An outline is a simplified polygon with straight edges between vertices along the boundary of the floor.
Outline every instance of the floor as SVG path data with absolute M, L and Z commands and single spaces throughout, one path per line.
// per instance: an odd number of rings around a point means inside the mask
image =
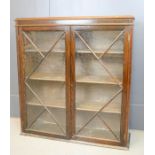
M 143 131 L 137 130 L 132 130 L 130 131 L 131 135 L 130 146 L 129 150 L 121 150 L 108 148 L 104 147 L 89 145 L 76 143 L 66 142 L 62 141 L 45 139 L 36 137 L 26 136 L 20 134 L 20 122 L 18 118 L 11 118 L 11 155 L 143 155 L 144 149 L 143 150 L 144 144 L 144 135 Z

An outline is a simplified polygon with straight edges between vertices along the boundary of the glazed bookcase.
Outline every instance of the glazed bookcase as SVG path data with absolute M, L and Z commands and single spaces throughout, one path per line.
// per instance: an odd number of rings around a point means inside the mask
M 76 141 L 83 141 L 93 143 L 127 147 L 129 138 L 128 127 L 129 103 L 130 91 L 131 57 L 132 42 L 133 24 L 134 18 L 130 16 L 120 17 L 64 17 L 42 18 L 28 18 L 16 19 L 16 25 L 18 54 L 18 63 L 20 102 L 21 124 L 22 132 L 25 133 Z

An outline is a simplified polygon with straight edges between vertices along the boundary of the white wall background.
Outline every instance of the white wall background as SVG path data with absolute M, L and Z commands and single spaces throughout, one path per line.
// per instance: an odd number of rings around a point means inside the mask
M 135 129 L 143 129 L 144 121 L 144 84 L 143 86 L 144 80 L 144 48 L 144 15 L 143 0 L 84 0 L 11 0 L 11 19 L 10 17 L 11 23 L 11 78 L 10 76 L 11 82 L 11 116 L 19 116 L 18 93 L 18 84 L 17 71 L 16 48 L 15 31 L 14 24 L 15 26 L 14 19 L 18 17 L 30 17 L 65 16 L 92 16 L 125 15 L 132 15 L 135 17 L 134 40 L 133 40 L 132 73 L 131 101 L 130 124 L 130 128 Z

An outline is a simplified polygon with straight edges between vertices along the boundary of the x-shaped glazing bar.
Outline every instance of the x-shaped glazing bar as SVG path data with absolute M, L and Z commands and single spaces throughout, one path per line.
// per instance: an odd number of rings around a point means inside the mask
M 41 106 L 42 105 L 44 108 L 55 122 L 63 133 L 64 135 L 65 133 L 65 132 L 55 117 L 51 111 L 45 106 L 43 102 L 40 98 L 38 94 L 30 87 L 28 83 L 25 82 L 26 85 L 35 97 L 39 102 Z
M 42 63 L 46 58 L 47 56 L 48 58 L 48 55 L 52 52 L 53 52 L 54 47 L 56 46 L 60 39 L 64 36 L 65 32 L 61 34 L 58 38 L 59 39 L 56 39 L 54 43 L 50 48 L 47 53 L 44 57 L 45 58 L 42 58 L 40 62 L 36 65 L 32 71 L 27 75 L 26 80 L 29 79 L 29 78 L 37 69 Z
M 99 114 L 97 116 L 101 121 L 107 128 L 112 134 L 116 139 L 116 140 L 120 140 L 119 139 L 118 137 L 115 133 L 106 122 Z
M 65 134 L 65 132 L 55 117 L 52 113 L 44 104 L 40 98 L 33 90 L 27 82 L 27 81 L 29 78 L 37 69 L 42 63 L 48 55 L 52 52 L 54 48 L 62 37 L 64 36 L 65 32 L 63 32 L 50 48 L 45 56 L 43 55 L 41 51 L 37 46 L 37 44 L 36 46 L 34 42 L 33 44 L 33 42 L 24 31 L 23 33 L 24 35 L 32 45 L 40 54 L 42 57 L 42 59 L 41 60 L 29 74 L 26 78 L 25 80 L 25 84 L 36 98 L 39 102 L 49 114 L 54 120 L 55 122 L 63 133 Z M 37 119 L 34 119 L 36 120 L 32 122 L 31 126 L 32 126 Z M 39 113 L 39 116 L 37 118 L 41 115 Z
M 124 33 L 124 30 L 122 31 L 117 35 L 119 36 L 116 36 L 116 37 L 109 46 L 103 53 L 99 58 L 103 57 L 111 48 L 118 40 Z
M 100 108 L 100 110 L 95 113 L 85 124 L 84 126 L 79 129 L 76 133 L 77 134 L 78 134 L 91 122 L 98 114 L 104 110 L 104 108 L 105 108 L 119 95 L 122 91 L 122 87 L 118 92 L 113 95 L 105 105 L 104 104 L 102 108 Z
M 39 49 L 37 45 L 33 42 L 29 36 L 23 31 L 24 32 L 22 32 L 25 37 L 31 44 L 35 49 L 37 52 L 38 50 L 38 52 L 44 59 L 44 53 L 43 55 L 40 49 Z
M 122 86 L 121 81 L 116 78 L 109 70 L 107 67 L 99 57 L 95 54 L 94 50 L 92 50 L 92 49 L 88 44 L 78 32 L 75 32 L 75 33 L 80 39 L 84 44 L 92 53 L 94 56 L 100 63 L 107 72 L 112 79 L 122 88 Z
M 46 110 L 44 108 L 38 115 L 31 123 L 28 127 L 29 128 L 31 128 L 36 121 Z

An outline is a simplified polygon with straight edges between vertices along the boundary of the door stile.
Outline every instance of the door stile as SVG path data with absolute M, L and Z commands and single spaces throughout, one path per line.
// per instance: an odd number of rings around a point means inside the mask
M 75 86 L 76 88 L 75 81 L 75 34 L 71 26 L 70 30 L 71 36 L 70 34 L 71 40 L 70 45 L 71 49 L 70 52 L 71 56 L 70 54 L 71 66 L 71 120 L 72 136 L 76 135 L 75 134 L 75 118 L 76 120 L 75 115 L 75 107 L 76 109 L 75 104 L 75 93 L 76 89 Z
M 133 28 L 129 26 L 125 28 L 125 32 L 124 47 L 124 59 L 123 76 L 123 93 L 122 97 L 121 118 L 120 136 L 121 140 L 121 144 L 122 146 L 126 146 L 128 142 L 129 137 L 128 132 L 128 123 L 130 107 L 130 92 L 131 74 L 131 56 L 132 42 Z
M 76 124 L 75 125 L 76 117 L 76 112 L 75 97 L 76 91 L 75 78 L 75 51 L 76 53 L 75 44 L 76 44 L 75 39 L 75 31 L 78 30 L 84 31 L 85 30 L 85 26 L 74 26 L 72 27 L 71 28 L 71 94 L 72 118 L 72 138 L 75 139 L 85 139 L 86 141 L 90 141 L 94 142 L 97 140 L 94 138 L 90 138 L 78 137 L 76 134 L 75 130 Z M 122 124 L 123 121 L 124 121 L 122 117 L 121 120 L 120 137 L 121 142 L 119 141 L 108 140 L 102 139 L 97 142 L 102 143 L 107 143 L 105 144 L 112 143 L 114 144 L 112 145 L 121 145 L 122 140 L 122 136 L 124 133 L 124 136 L 128 135 L 128 131 L 127 129 L 125 133 L 123 128 L 123 130 L 121 129 L 123 125 Z M 122 27 L 118 26 L 110 27 L 109 28 L 104 26 L 91 26 L 87 27 L 87 30 L 118 30 L 124 32 L 125 27 L 124 26 Z M 126 67 L 129 68 L 126 63 L 126 65 L 123 71 L 123 76 L 125 75 L 124 70 L 129 77 L 129 73 L 130 75 L 129 71 L 130 69 L 127 70 Z M 124 51 L 129 50 L 127 46 L 129 37 L 127 37 L 127 41 L 125 37 L 125 39 L 124 41 L 126 45 Z M 130 55 L 123 54 L 125 55 L 123 59 L 124 59 L 124 66 L 126 62 L 127 64 L 128 62 L 128 56 Z M 122 108 L 127 111 L 129 110 L 126 110 L 126 106 L 129 103 L 125 103 L 126 105 L 122 105 L 121 110 Z M 123 123 L 124 124 L 128 122 L 127 120 L 129 118 L 125 116 L 126 121 L 127 122 Z M 125 115 L 125 111 L 122 115 L 121 113 L 121 117 Z M 126 35 L 126 31 L 125 29 L 125 34 L 122 35 Z M 124 77 L 123 79 L 123 83 L 125 83 L 124 81 Z M 129 88 L 127 86 L 127 92 Z M 129 101 L 124 101 L 123 99 L 123 102 L 127 102 Z M 126 145 L 125 143 L 124 145 Z
M 66 52 L 66 123 L 67 139 L 70 139 L 72 135 L 72 128 L 71 111 L 72 107 L 71 103 L 72 105 L 71 98 L 71 71 L 70 73 L 71 69 L 71 61 L 70 56 L 71 58 L 70 54 L 71 56 L 70 45 L 70 28 L 69 26 L 65 28 L 65 36 Z
M 19 94 L 20 108 L 21 124 L 21 130 L 23 133 L 27 125 L 27 119 L 25 99 L 25 85 L 24 83 L 25 77 L 24 78 L 25 73 L 25 69 L 24 54 L 23 41 L 22 32 L 22 28 L 20 27 L 16 27 L 17 39 L 16 37 L 17 41 L 17 57 L 18 69 L 18 73 L 19 89 Z
M 17 53 L 18 65 L 18 73 L 20 78 L 19 79 L 19 90 L 20 106 L 21 124 L 22 132 L 27 132 L 31 133 L 32 132 L 37 135 L 37 131 L 33 132 L 34 131 L 27 131 L 27 113 L 26 98 L 25 94 L 26 94 L 25 78 L 25 67 L 24 48 L 23 35 L 22 31 L 29 31 L 34 30 L 32 31 L 37 31 L 44 30 L 42 31 L 50 30 L 52 31 L 57 30 L 64 31 L 65 33 L 65 68 L 66 92 L 66 136 L 64 138 L 66 137 L 68 140 L 70 136 L 71 138 L 71 119 L 70 121 L 71 116 L 70 107 L 71 107 L 70 96 L 70 30 L 68 26 L 62 26 L 58 27 L 47 27 L 43 28 L 37 27 L 17 27 L 17 47 L 18 55 Z M 51 134 L 47 134 L 50 136 L 59 137 L 58 135 Z M 41 135 L 45 135 L 44 133 L 42 134 L 42 133 L 38 131 L 39 134 Z

